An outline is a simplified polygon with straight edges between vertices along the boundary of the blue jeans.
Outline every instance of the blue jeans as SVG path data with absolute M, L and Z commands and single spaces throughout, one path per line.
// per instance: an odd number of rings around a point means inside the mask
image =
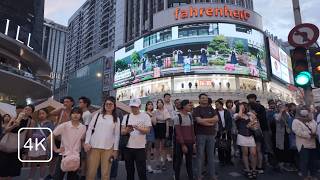
M 205 149 L 206 150 L 208 162 L 207 171 L 209 175 L 210 179 L 211 178 L 215 177 L 215 165 L 214 158 L 215 140 L 215 136 L 213 135 L 197 135 L 196 139 L 197 145 L 197 176 L 198 178 L 201 177 L 202 171 L 202 166 L 204 162 L 205 153 Z
M 315 149 L 307 149 L 303 147 L 302 147 L 300 151 L 300 169 L 303 176 L 306 177 L 308 176 L 308 172 L 310 171 L 310 175 L 314 177 L 316 176 L 317 172 L 317 165 L 316 156 L 317 150 Z

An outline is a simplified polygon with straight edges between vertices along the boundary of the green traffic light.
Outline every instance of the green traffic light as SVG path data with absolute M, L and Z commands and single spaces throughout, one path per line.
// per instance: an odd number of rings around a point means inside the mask
M 305 71 L 302 72 L 301 72 L 296 76 L 295 80 L 296 84 L 300 86 L 304 86 L 310 83 L 311 79 L 311 74 L 309 72 Z

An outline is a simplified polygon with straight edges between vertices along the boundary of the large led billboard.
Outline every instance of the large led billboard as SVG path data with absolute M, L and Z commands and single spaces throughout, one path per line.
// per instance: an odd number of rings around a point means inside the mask
M 287 55 L 285 51 L 284 51 L 278 46 L 270 39 L 269 38 L 270 55 L 271 61 L 271 65 L 272 75 L 281 80 L 287 83 L 292 84 L 293 84 L 293 78 L 292 65 L 291 58 Z
M 198 24 L 176 26 L 160 31 L 144 37 L 134 42 L 134 43 L 115 52 L 115 78 L 114 87 L 116 88 L 156 78 L 182 75 L 189 74 L 232 74 L 259 77 L 263 79 L 267 78 L 265 59 L 266 59 L 265 46 L 263 33 L 245 26 L 225 23 L 202 23 Z

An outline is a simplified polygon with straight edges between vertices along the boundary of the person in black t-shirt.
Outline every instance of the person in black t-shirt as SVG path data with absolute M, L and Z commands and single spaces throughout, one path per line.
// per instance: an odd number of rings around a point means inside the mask
M 202 172 L 202 168 L 203 160 L 205 156 L 205 149 L 206 147 L 206 152 L 208 159 L 208 167 L 209 171 L 208 172 L 210 179 L 216 179 L 215 175 L 214 156 L 215 143 L 216 131 L 216 126 L 218 122 L 218 117 L 216 112 L 208 102 L 208 96 L 205 94 L 200 94 L 199 97 L 200 105 L 194 109 L 193 114 L 194 118 L 195 118 L 197 123 L 196 132 L 197 157 L 197 171 L 198 169 L 197 175 L 197 179 L 200 180 L 203 178 L 201 176 Z
M 249 104 L 249 109 L 254 111 L 255 112 L 260 125 L 260 127 L 262 131 L 263 137 L 259 137 L 255 136 L 255 139 L 257 147 L 257 170 L 259 174 L 263 174 L 264 172 L 263 167 L 262 169 L 263 161 L 262 144 L 269 141 L 266 139 L 270 139 L 270 136 L 268 124 L 266 116 L 266 110 L 264 106 L 257 102 L 257 96 L 254 94 L 249 94 L 247 97 Z

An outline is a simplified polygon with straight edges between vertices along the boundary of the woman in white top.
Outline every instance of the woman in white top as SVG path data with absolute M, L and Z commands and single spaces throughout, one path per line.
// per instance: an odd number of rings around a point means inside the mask
M 308 177 L 309 172 L 310 170 L 310 175 L 314 177 L 313 179 L 317 179 L 316 178 L 317 173 L 316 170 L 316 159 L 317 155 L 316 146 L 316 123 L 314 119 L 313 121 L 312 114 L 306 106 L 302 106 L 297 109 L 296 117 L 293 122 L 292 127 L 293 131 L 296 135 L 296 143 L 300 156 L 300 169 L 304 179 L 312 179 L 312 178 Z
M 158 99 L 157 102 L 157 109 L 155 112 L 156 122 L 155 131 L 156 145 L 157 157 L 159 158 L 158 161 L 160 163 L 157 167 L 157 170 L 160 170 L 160 165 L 162 170 L 166 170 L 165 161 L 164 163 L 164 158 L 166 154 L 164 147 L 165 140 L 169 135 L 169 121 L 171 118 L 171 117 L 167 109 L 165 108 L 164 107 L 164 103 L 162 99 Z
M 120 134 L 120 121 L 116 113 L 116 101 L 114 97 L 107 97 L 103 105 L 102 112 L 95 115 L 92 119 L 89 125 L 88 130 L 86 134 L 86 138 L 84 148 L 87 153 L 88 151 L 88 159 L 87 180 L 94 180 L 96 177 L 97 170 L 100 164 L 101 166 L 101 180 L 109 180 L 112 162 L 113 159 L 117 158 L 118 153 L 118 149 Z

